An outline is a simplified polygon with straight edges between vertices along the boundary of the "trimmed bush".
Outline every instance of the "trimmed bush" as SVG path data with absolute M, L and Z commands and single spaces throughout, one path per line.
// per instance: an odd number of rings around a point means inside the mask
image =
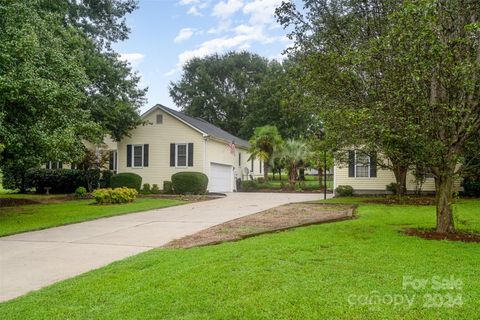
M 390 183 L 390 184 L 386 186 L 386 190 L 390 192 L 395 195 L 397 194 L 398 186 L 398 184 L 394 182 Z
M 261 183 L 265 183 L 265 181 L 264 177 L 259 177 L 256 179 L 258 183 L 263 184 Z
M 107 170 L 103 170 L 105 171 L 102 171 L 100 182 L 100 188 L 107 188 L 111 187 L 110 183 L 111 178 L 114 174 L 113 171 Z
M 99 204 L 117 204 L 133 202 L 138 194 L 137 190 L 132 188 L 120 187 L 122 188 L 117 188 L 113 189 L 109 188 L 105 189 L 98 189 L 93 191 L 92 195 L 95 200 Z
M 173 174 L 171 179 L 172 181 L 172 185 L 173 191 L 177 194 L 203 194 L 207 192 L 208 181 L 208 177 L 204 174 L 199 172 L 180 172 Z
M 462 185 L 464 189 L 464 196 L 480 197 L 480 177 L 468 177 L 463 180 Z
M 151 192 L 151 187 L 149 183 L 147 183 L 143 184 L 143 186 L 141 192 L 143 194 L 150 194 Z
M 110 179 L 110 184 L 111 188 L 118 188 L 123 187 L 137 189 L 135 190 L 139 191 L 141 190 L 142 182 L 142 177 L 137 174 L 133 173 L 121 173 L 113 175 Z
M 160 190 L 157 184 L 153 184 L 151 189 L 151 193 L 154 194 L 159 194 L 160 192 Z
M 352 187 L 348 185 L 341 185 L 337 187 L 335 191 L 336 195 L 340 196 L 341 197 L 345 197 L 354 195 L 353 194 L 353 187 Z
M 45 169 L 39 168 L 37 169 L 31 169 L 26 172 L 26 179 L 28 188 L 35 188 L 37 193 L 45 193 L 45 186 L 50 188 L 49 192 L 54 194 L 63 193 L 74 193 L 78 187 L 82 187 L 90 191 L 99 186 L 100 174 L 100 170 L 95 169 L 87 170 L 57 169 Z
M 163 193 L 169 194 L 173 193 L 172 182 L 170 181 L 163 181 Z
M 75 191 L 75 197 L 81 199 L 82 199 L 86 198 L 87 194 L 87 191 L 85 187 L 78 187 Z
M 241 191 L 247 192 L 254 191 L 258 189 L 258 184 L 256 181 L 250 180 L 245 180 L 241 182 Z

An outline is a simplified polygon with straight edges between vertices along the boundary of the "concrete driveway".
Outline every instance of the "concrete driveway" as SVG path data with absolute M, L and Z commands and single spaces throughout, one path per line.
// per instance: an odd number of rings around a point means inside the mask
M 8 300 L 51 284 L 106 265 L 110 263 L 162 245 L 172 240 L 230 220 L 255 213 L 287 203 L 307 201 L 323 199 L 323 195 L 317 194 L 255 193 L 231 193 L 225 198 L 179 206 L 107 218 L 10 236 L 0 238 L 0 301 Z

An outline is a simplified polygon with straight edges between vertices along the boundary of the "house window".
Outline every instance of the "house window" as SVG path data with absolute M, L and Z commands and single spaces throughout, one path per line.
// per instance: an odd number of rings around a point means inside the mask
M 187 165 L 187 144 L 176 144 L 176 167 L 186 167 Z
M 356 151 L 355 154 L 355 177 L 369 177 L 370 175 L 370 157 L 364 153 L 362 152 Z
M 145 146 L 141 145 L 133 145 L 133 149 L 132 158 L 133 167 L 139 168 L 143 167 L 143 157 L 144 153 L 143 148 Z
M 63 167 L 63 163 L 59 161 L 48 161 L 46 164 L 46 169 L 62 169 Z
M 157 114 L 156 117 L 156 123 L 158 124 L 162 124 L 163 122 L 163 115 L 161 114 Z

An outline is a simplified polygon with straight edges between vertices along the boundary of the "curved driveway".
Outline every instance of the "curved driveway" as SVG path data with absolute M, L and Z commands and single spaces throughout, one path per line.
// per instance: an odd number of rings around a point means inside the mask
M 317 200 L 322 199 L 323 194 L 258 193 L 231 193 L 225 198 L 154 210 L 117 216 L 10 236 L 0 238 L 0 301 L 8 300 L 56 282 L 103 266 L 112 262 L 162 245 L 172 240 L 230 220 L 255 213 L 287 203 Z

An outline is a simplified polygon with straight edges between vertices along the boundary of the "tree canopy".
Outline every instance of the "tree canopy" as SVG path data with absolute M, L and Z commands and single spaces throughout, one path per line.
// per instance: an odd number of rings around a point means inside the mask
M 465 149 L 470 149 L 480 145 L 476 133 L 480 129 L 479 90 L 480 41 L 479 2 L 474 0 L 453 0 L 363 1 L 321 0 L 317 1 L 305 1 L 305 8 L 300 13 L 292 2 L 285 2 L 277 11 L 278 20 L 285 26 L 294 28 L 290 36 L 296 41 L 293 53 L 299 60 L 303 72 L 298 79 L 314 102 L 329 134 L 338 143 L 337 148 L 357 146 L 370 150 L 381 150 L 391 162 L 391 170 L 397 168 L 405 175 L 407 169 L 416 166 L 427 168 L 435 176 L 437 196 L 437 231 L 442 232 L 454 232 L 451 208 L 454 178 L 469 165 L 464 159 Z
M 142 122 L 137 111 L 143 102 L 144 90 L 137 87 L 139 79 L 125 62 L 120 61 L 118 55 L 110 49 L 110 42 L 125 39 L 127 32 L 122 16 L 135 8 L 133 1 L 35 1 L 7 1 L 0 6 L 0 142 L 3 146 L 1 169 L 12 178 L 12 187 L 22 187 L 21 182 L 26 170 L 48 160 L 74 161 L 80 159 L 84 153 L 83 141 L 100 142 L 105 134 L 111 134 L 113 138 L 120 139 L 132 128 Z
M 223 55 L 216 54 L 202 58 L 195 58 L 187 62 L 183 68 L 183 74 L 180 80 L 170 85 L 170 94 L 175 104 L 188 114 L 195 117 L 199 117 L 245 139 L 249 139 L 256 127 L 267 125 L 275 125 L 284 136 L 298 136 L 303 134 L 309 123 L 308 118 L 297 106 L 298 100 L 288 99 L 292 94 L 293 87 L 289 87 L 289 70 L 293 70 L 294 64 L 290 62 L 281 63 L 274 61 L 270 61 L 256 54 L 245 52 L 230 52 Z

